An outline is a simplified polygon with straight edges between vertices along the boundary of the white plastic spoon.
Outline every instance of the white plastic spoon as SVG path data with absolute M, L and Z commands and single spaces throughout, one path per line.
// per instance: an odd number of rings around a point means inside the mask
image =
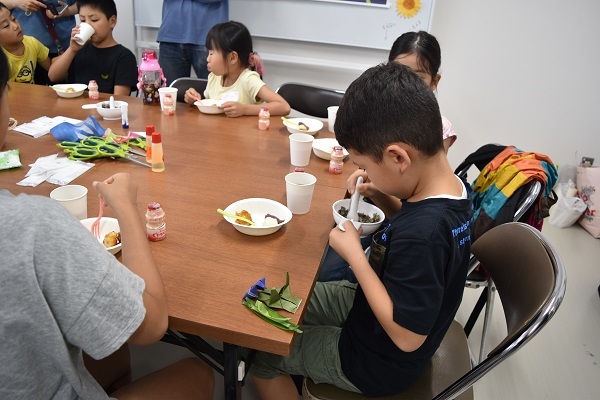
M 84 109 L 96 109 L 98 103 L 96 104 L 85 104 L 81 106 L 83 110 Z
M 355 190 L 355 191 L 351 197 L 351 200 L 348 213 L 346 218 L 358 222 L 358 206 L 360 195 L 360 194 L 357 188 L 358 186 L 359 185 L 363 183 L 363 177 L 359 176 L 356 183 Z

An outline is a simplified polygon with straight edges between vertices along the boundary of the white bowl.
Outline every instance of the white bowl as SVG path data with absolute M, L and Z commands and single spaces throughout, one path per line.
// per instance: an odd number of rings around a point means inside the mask
M 339 146 L 339 144 L 335 138 L 323 138 L 319 139 L 315 139 L 312 145 L 313 151 L 316 156 L 325 160 L 330 160 L 332 151 L 334 146 Z M 348 151 L 343 147 L 343 153 L 345 157 L 349 155 Z
M 290 133 L 306 133 L 311 135 L 315 135 L 324 126 L 323 122 L 317 119 L 307 118 L 288 118 L 282 122 L 287 128 Z M 308 126 L 308 130 L 300 130 L 296 128 L 296 126 L 291 124 L 290 122 L 297 124 L 301 122 Z
M 272 234 L 278 230 L 292 219 L 292 213 L 286 206 L 276 201 L 263 198 L 250 198 L 235 202 L 228 206 L 224 211 L 233 214 L 245 210 L 249 212 L 255 225 L 250 226 L 237 223 L 235 218 L 224 216 L 224 219 L 233 225 L 235 229 L 242 233 L 253 236 L 260 236 Z M 266 214 L 271 214 L 284 221 L 274 226 L 261 226 Z
M 207 114 L 220 114 L 224 113 L 224 110 L 218 107 L 223 103 L 217 100 L 211 99 L 203 99 L 195 102 L 194 103 L 201 112 Z
M 381 218 L 378 222 L 374 223 L 359 223 L 363 230 L 362 235 L 364 237 L 372 234 L 376 232 L 381 225 L 385 216 L 383 212 L 379 208 L 372 204 L 368 203 L 364 201 L 359 201 L 358 206 L 358 212 L 371 216 L 376 212 Z M 347 219 L 338 213 L 339 210 L 342 206 L 349 209 L 351 199 L 343 199 L 335 202 L 332 207 L 333 215 L 336 224 L 339 224 L 341 221 Z
M 86 84 L 58 84 L 50 87 L 57 93 L 59 97 L 68 98 L 73 98 L 78 97 L 82 95 L 87 86 Z
M 103 242 L 105 235 L 113 231 L 120 232 L 119 224 L 117 219 L 108 217 L 102 217 L 100 223 L 100 236 L 98 240 L 104 247 Z M 95 222 L 97 218 L 89 218 L 81 220 L 82 225 L 91 232 L 91 225 Z M 105 248 L 113 255 L 118 253 L 121 249 L 121 242 L 116 245 L 111 247 Z
M 101 106 L 106 105 L 110 105 L 110 101 L 103 101 L 96 104 L 96 109 L 101 116 L 106 120 L 121 120 L 121 105 L 129 104 L 127 102 L 114 100 L 114 108 L 105 108 Z

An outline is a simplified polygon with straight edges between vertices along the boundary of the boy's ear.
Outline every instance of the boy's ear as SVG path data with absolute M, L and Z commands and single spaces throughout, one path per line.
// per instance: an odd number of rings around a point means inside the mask
M 405 148 L 397 144 L 390 144 L 384 152 L 384 158 L 388 156 L 388 160 L 398 167 L 400 172 L 404 174 L 411 164 L 411 160 L 409 154 Z
M 117 17 L 114 15 L 109 18 L 109 25 L 111 29 L 115 29 L 114 28 L 116 25 L 117 21 Z

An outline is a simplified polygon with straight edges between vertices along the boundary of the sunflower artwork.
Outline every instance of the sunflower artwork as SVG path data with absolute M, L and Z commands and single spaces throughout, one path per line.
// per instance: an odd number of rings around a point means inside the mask
M 418 14 L 422 6 L 421 0 L 397 0 L 397 11 L 400 16 L 407 18 L 411 18 Z

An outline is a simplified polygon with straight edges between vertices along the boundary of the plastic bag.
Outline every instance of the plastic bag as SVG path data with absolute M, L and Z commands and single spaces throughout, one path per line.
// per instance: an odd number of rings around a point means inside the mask
M 89 136 L 103 136 L 106 131 L 93 116 L 89 116 L 87 119 L 78 124 L 74 124 L 67 122 L 63 122 L 50 129 L 51 134 L 60 142 L 65 141 L 70 141 L 75 142 Z
M 555 205 L 550 210 L 549 223 L 557 227 L 564 228 L 573 225 L 580 217 L 586 209 L 587 207 L 583 200 L 578 197 L 560 197 Z

